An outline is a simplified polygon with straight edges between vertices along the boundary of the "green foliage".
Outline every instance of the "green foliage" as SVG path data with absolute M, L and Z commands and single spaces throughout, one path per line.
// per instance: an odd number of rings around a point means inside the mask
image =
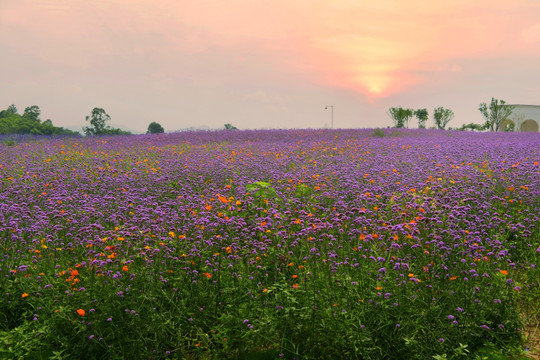
M 515 128 L 515 124 L 512 122 L 510 122 L 505 125 L 504 129 L 501 129 L 505 132 L 514 132 Z
M 475 131 L 483 131 L 487 129 L 485 123 L 481 125 L 479 124 L 474 123 L 470 123 L 468 124 L 464 124 L 459 128 L 457 128 L 457 130 L 462 131 L 468 130 Z
M 478 109 L 481 113 L 485 120 L 485 127 L 491 131 L 495 131 L 499 130 L 500 124 L 505 120 L 511 117 L 514 109 L 514 106 L 507 105 L 505 101 L 492 98 L 489 106 L 485 103 L 481 103 Z
M 418 120 L 418 127 L 420 128 L 424 128 L 429 116 L 428 110 L 425 108 L 421 108 L 423 109 L 418 109 L 414 111 L 414 114 Z
M 149 124 L 147 132 L 149 134 L 155 134 L 164 133 L 164 129 L 160 124 L 156 122 L 153 122 Z
M 454 113 L 452 110 L 443 108 L 444 107 L 438 107 L 434 109 L 433 117 L 436 128 L 444 130 L 449 121 L 453 119 L 454 117 Z
M 13 104 L 12 104 L 8 107 L 7 111 L 12 114 L 18 114 L 18 112 L 17 107 Z
M 373 137 L 377 137 L 380 138 L 384 137 L 384 131 L 382 129 L 378 128 L 375 128 L 371 136 Z
M 0 134 L 4 135 L 9 134 L 21 134 L 44 135 L 78 135 L 78 133 L 61 127 L 55 127 L 50 119 L 41 122 L 40 117 L 41 112 L 38 106 L 34 105 L 26 108 L 22 116 L 19 114 L 15 105 L 11 105 L 5 110 L 0 111 Z
M 261 205 L 269 200 L 276 198 L 277 194 L 274 188 L 270 186 L 270 184 L 266 182 L 256 182 L 246 186 L 246 190 L 251 194 L 259 201 L 259 205 Z
M 104 109 L 95 107 L 92 111 L 91 115 L 86 117 L 86 121 L 90 123 L 90 126 L 83 129 L 86 136 L 116 135 L 126 135 L 131 133 L 117 128 L 112 128 L 106 124 L 111 119 Z
M 414 110 L 412 109 L 407 109 L 400 107 L 394 107 L 390 108 L 388 113 L 389 115 L 392 119 L 394 123 L 394 127 L 399 128 L 403 128 L 408 127 L 408 123 L 411 118 L 412 118 L 414 114 Z
M 237 130 L 237 127 L 236 127 L 231 124 L 228 123 L 224 125 L 225 130 Z
M 17 145 L 17 141 L 12 139 L 3 139 L 2 142 L 3 145 L 8 146 L 13 146 Z

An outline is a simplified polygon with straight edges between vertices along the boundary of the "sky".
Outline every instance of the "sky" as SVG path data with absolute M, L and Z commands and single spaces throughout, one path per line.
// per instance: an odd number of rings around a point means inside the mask
M 303 128 L 348 128 L 388 127 L 393 124 L 388 112 L 389 107 L 427 108 L 430 114 L 427 126 L 433 126 L 432 109 L 441 106 L 453 110 L 456 116 L 447 126 L 484 122 L 477 106 L 493 97 L 514 104 L 540 104 L 540 0 L 145 0 L 0 0 L 0 110 L 14 103 L 22 114 L 26 106 L 39 105 L 42 120 L 51 119 L 54 125 L 79 130 L 86 125 L 85 118 L 96 107 L 104 109 L 111 117 L 110 125 L 137 133 L 145 133 L 150 122 L 157 121 L 168 131 L 197 127 L 217 129 L 228 123 L 242 129 Z M 408 127 L 417 127 L 414 119 Z

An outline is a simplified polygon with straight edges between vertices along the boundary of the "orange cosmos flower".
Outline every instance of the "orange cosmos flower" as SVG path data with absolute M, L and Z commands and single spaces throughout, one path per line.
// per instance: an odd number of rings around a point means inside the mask
M 218 196 L 218 200 L 222 202 L 223 203 L 227 203 L 229 202 L 228 199 L 222 196 Z
M 25 298 L 29 296 L 29 294 L 27 293 L 23 293 L 22 296 L 22 298 Z
M 506 276 L 508 275 L 508 271 L 504 270 L 500 270 L 500 273 Z
M 78 309 L 77 311 L 78 315 L 83 316 L 85 316 L 85 310 L 83 309 Z
M 125 264 L 122 269 L 124 271 L 128 271 L 129 269 Z
M 212 276 L 210 273 L 206 272 L 202 274 L 204 275 L 208 278 L 211 278 Z
M 294 284 L 291 286 L 295 289 L 298 289 L 299 285 L 298 284 Z

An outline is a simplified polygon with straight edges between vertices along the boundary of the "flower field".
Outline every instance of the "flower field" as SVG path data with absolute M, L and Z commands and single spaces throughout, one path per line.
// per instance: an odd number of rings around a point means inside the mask
M 540 252 L 540 133 L 479 133 L 384 129 L 385 136 L 373 137 L 373 130 L 292 130 L 191 132 L 173 134 L 85 138 L 33 139 L 10 146 L 0 145 L 0 238 L 2 249 L 0 276 L 0 358 L 54 359 L 239 359 L 458 359 L 477 354 L 516 352 L 523 345 L 525 320 L 538 310 L 540 273 L 537 266 Z

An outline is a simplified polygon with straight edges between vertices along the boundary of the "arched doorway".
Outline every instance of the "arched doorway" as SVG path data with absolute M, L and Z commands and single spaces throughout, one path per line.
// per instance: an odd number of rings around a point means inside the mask
M 511 132 L 515 131 L 515 122 L 510 119 L 505 119 L 505 120 L 501 122 L 497 130 L 497 131 L 502 132 Z
M 535 120 L 529 119 L 525 121 L 524 121 L 521 126 L 521 132 L 537 132 L 539 131 L 539 127 L 537 122 Z

